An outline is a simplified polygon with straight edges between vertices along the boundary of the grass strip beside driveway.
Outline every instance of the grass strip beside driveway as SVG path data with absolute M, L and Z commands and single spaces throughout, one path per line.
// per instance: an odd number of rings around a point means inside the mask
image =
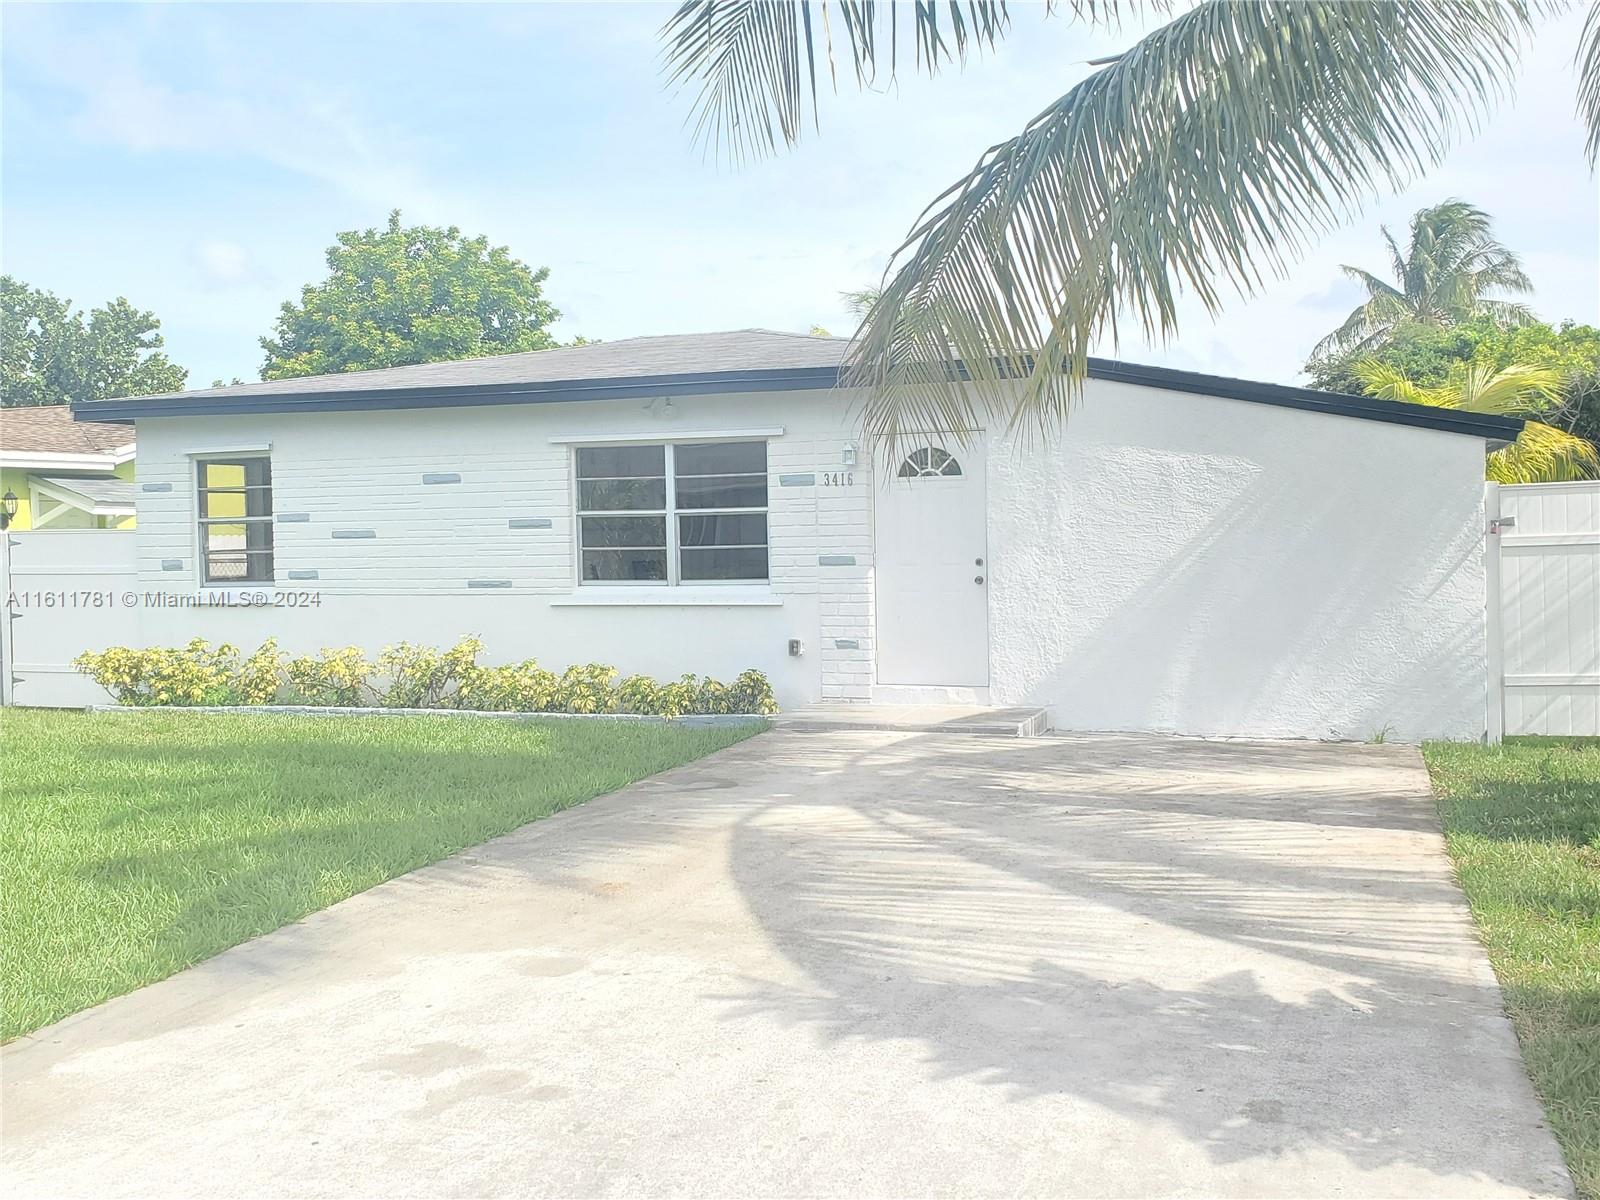
M 0 870 L 6 897 L 0 916 L 0 987 L 5 995 L 0 1037 L 9 1039 L 158 979 L 372 886 L 575 804 L 745 739 L 762 726 L 716 727 L 573 721 L 484 721 L 456 717 L 357 718 L 8 710 L 0 724 L 4 745 L 4 801 L 0 808 Z
M 1532 1080 L 1540 1093 L 1582 1198 L 1600 1200 L 1600 739 L 1511 738 L 1499 747 L 1437 742 L 1424 747 L 1450 851 L 1505 996 Z

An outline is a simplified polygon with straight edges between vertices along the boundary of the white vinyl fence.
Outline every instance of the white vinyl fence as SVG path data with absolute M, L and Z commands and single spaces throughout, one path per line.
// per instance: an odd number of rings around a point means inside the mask
M 138 644 L 137 539 L 131 531 L 90 529 L 7 532 L 0 570 L 0 669 L 5 704 L 45 707 L 74 707 L 108 700 L 104 690 L 71 667 L 71 660 L 83 651 L 121 644 Z
M 1502 486 L 1488 485 L 1486 502 L 1492 529 L 1498 524 L 1499 555 L 1490 554 L 1490 627 L 1491 723 L 1497 686 L 1505 734 L 1600 735 L 1600 482 Z

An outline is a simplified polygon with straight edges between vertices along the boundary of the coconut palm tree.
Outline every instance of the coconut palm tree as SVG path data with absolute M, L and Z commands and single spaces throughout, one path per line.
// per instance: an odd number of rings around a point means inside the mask
M 1516 364 L 1497 370 L 1481 365 L 1468 365 L 1458 369 L 1443 386 L 1426 387 L 1413 383 L 1395 368 L 1369 358 L 1352 368 L 1367 393 L 1385 399 L 1492 414 L 1530 417 L 1547 416 L 1561 405 L 1562 372 L 1552 368 Z M 1592 443 L 1552 425 L 1529 418 L 1516 442 L 1488 454 L 1485 478 L 1502 483 L 1541 483 L 1593 478 L 1600 474 L 1600 454 Z
M 891 440 L 901 429 L 973 429 L 979 405 L 1023 423 L 1064 416 L 1085 375 L 1090 344 L 1130 326 L 1152 340 L 1173 335 L 1179 294 L 1188 291 L 1215 314 L 1230 294 L 1247 295 L 1288 270 L 1309 244 L 1345 222 L 1366 200 L 1414 180 L 1483 119 L 1507 91 L 1533 30 L 1562 0 L 1202 0 L 1175 15 L 1172 0 L 1055 0 L 1045 10 L 1112 30 L 1127 16 L 1168 18 L 1121 53 L 1086 64 L 1089 73 L 1012 137 L 988 150 L 915 221 L 851 347 L 846 381 L 872 389 L 865 416 L 870 430 Z M 887 83 L 902 63 L 932 74 L 995 45 L 1011 28 L 1004 0 L 927 0 L 914 6 L 859 0 L 685 0 L 663 29 L 668 80 L 698 90 L 690 119 L 698 137 L 739 159 L 794 145 L 818 121 L 819 61 L 835 84 L 840 68 L 861 87 Z M 1597 8 L 1585 24 L 1578 48 L 1580 105 L 1590 123 L 1590 160 L 1600 148 L 1600 12 Z
M 1319 342 L 1312 354 L 1313 360 L 1369 351 L 1385 342 L 1402 325 L 1448 326 L 1477 317 L 1488 317 L 1506 326 L 1527 324 L 1535 318 L 1526 306 L 1491 296 L 1496 290 L 1523 294 L 1533 290 L 1517 256 L 1492 237 L 1491 220 L 1485 212 L 1460 200 L 1450 200 L 1413 214 L 1408 248 L 1404 253 L 1387 227 L 1381 227 L 1397 286 L 1361 268 L 1344 265 L 1342 271 L 1366 289 L 1368 300 L 1353 311 L 1340 328 Z

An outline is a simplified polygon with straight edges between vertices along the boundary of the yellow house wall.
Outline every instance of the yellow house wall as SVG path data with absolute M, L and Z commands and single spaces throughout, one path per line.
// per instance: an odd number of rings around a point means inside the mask
M 26 531 L 33 528 L 31 476 L 36 473 L 23 468 L 0 468 L 0 496 L 9 491 L 16 495 L 18 502 L 17 512 L 9 528 L 18 531 Z M 131 482 L 135 480 L 136 460 L 130 460 L 114 468 L 112 474 L 117 478 Z M 109 522 L 111 528 L 131 530 L 136 528 L 136 517 L 130 516 Z M 54 525 L 50 527 L 69 527 Z

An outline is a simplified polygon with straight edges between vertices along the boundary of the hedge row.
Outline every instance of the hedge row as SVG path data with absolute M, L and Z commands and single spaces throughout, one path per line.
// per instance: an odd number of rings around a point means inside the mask
M 73 665 L 103 686 L 120 705 L 135 706 L 301 705 L 521 712 L 624 713 L 673 717 L 695 714 L 769 714 L 778 711 L 769 681 L 761 671 L 747 670 L 730 684 L 689 674 L 667 684 L 639 674 L 620 678 L 616 668 L 596 663 L 570 666 L 559 675 L 529 660 L 514 665 L 482 666 L 476 661 L 484 646 L 471 636 L 446 650 L 403 643 L 386 648 L 371 662 L 358 647 L 325 648 L 318 655 L 288 658 L 271 638 L 244 659 L 236 646 L 195 639 L 182 649 L 113 647 L 80 655 Z

